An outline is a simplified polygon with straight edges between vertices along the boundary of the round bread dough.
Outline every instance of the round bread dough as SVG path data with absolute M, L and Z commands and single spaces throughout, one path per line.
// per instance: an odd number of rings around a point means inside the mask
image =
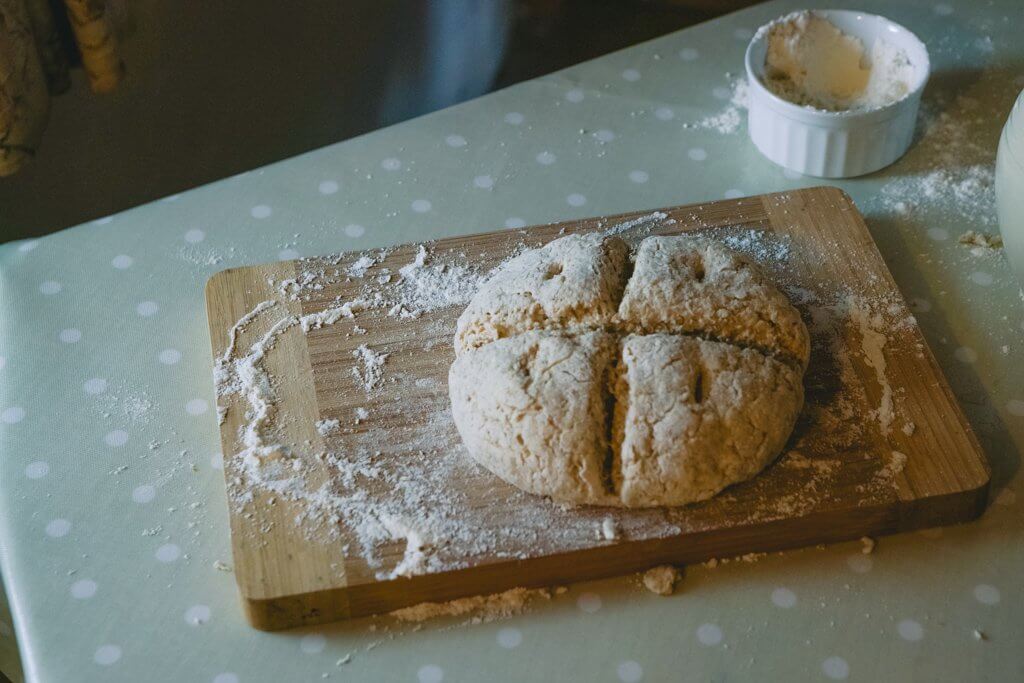
M 711 240 L 687 236 L 646 238 L 631 263 L 628 246 L 616 236 L 570 235 L 510 259 L 481 287 L 459 319 L 455 339 L 456 358 L 448 376 L 454 421 L 471 457 L 504 480 L 524 490 L 563 502 L 636 507 L 685 504 L 709 498 L 727 486 L 755 476 L 780 453 L 803 404 L 802 378 L 809 354 L 809 335 L 797 311 L 749 260 Z

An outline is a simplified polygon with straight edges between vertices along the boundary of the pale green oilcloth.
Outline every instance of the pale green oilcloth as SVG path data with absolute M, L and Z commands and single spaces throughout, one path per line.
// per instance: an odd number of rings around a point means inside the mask
M 1001 124 L 1024 81 L 1024 8 L 1018 0 L 900 3 L 864 0 L 855 7 L 885 14 L 916 31 L 929 46 L 934 70 L 924 109 L 932 124 L 902 161 L 876 175 L 837 183 L 854 197 L 992 462 L 994 502 L 980 521 L 965 526 L 883 539 L 871 556 L 853 544 L 774 555 L 757 562 L 691 568 L 678 595 L 661 599 L 641 589 L 635 577 L 583 584 L 508 621 L 454 628 L 444 621 L 389 639 L 363 622 L 275 634 L 256 632 L 243 619 L 231 573 L 214 569 L 214 561 L 230 562 L 225 494 L 219 463 L 203 286 L 208 276 L 226 267 L 529 224 L 809 186 L 822 181 L 786 174 L 757 153 L 742 121 L 732 133 L 693 123 L 728 111 L 731 81 L 742 73 L 744 47 L 759 24 L 799 6 L 793 2 L 770 3 L 422 118 L 35 241 L 0 247 L 0 449 L 0 536 L 3 574 L 26 676 L 30 681 L 192 681 L 224 683 L 315 680 L 395 681 L 678 680 L 1024 680 L 1023 503 L 1020 499 L 1019 450 L 1024 440 L 1024 332 L 1019 287 L 1001 256 L 974 256 L 956 240 L 967 229 L 995 231 L 989 173 Z M 0 619 L 0 638 L 12 638 L 6 617 Z

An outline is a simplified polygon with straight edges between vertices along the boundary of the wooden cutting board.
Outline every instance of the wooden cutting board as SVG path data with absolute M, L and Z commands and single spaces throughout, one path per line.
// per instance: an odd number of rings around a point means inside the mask
M 446 239 L 426 245 L 433 263 L 462 264 L 483 273 L 522 247 L 534 247 L 566 233 L 614 229 L 633 244 L 646 235 L 701 230 L 751 255 L 789 293 L 812 329 L 813 354 L 805 381 L 808 402 L 785 453 L 758 477 L 693 507 L 641 511 L 589 508 L 566 509 L 516 490 L 468 461 L 448 413 L 446 374 L 453 357 L 451 339 L 462 305 L 451 305 L 405 319 L 395 311 L 366 310 L 304 334 L 297 326 L 280 335 L 265 359 L 281 416 L 273 438 L 293 445 L 308 487 L 336 493 L 345 504 L 334 521 L 305 497 L 247 487 L 238 434 L 246 423 L 246 406 L 234 398 L 219 398 L 235 572 L 246 614 L 255 628 L 278 629 L 388 611 L 418 603 L 502 591 L 516 586 L 537 587 L 632 572 L 665 563 L 681 564 L 961 522 L 978 516 L 987 504 L 989 469 L 982 451 L 850 198 L 837 188 L 819 188 L 663 209 L 664 216 L 643 212 Z M 281 318 L 320 312 L 366 293 L 416 259 L 418 244 L 373 253 L 383 259 L 359 277 L 344 273 L 362 254 L 231 269 L 214 275 L 206 289 L 214 357 L 222 356 L 236 323 L 264 301 L 278 299 L 237 331 L 236 349 L 244 353 Z M 426 542 L 433 561 L 417 566 L 411 577 L 391 575 L 415 548 L 403 530 L 422 516 L 445 533 Z M 354 351 L 361 345 L 388 355 L 378 388 L 366 391 Z M 373 473 L 344 481 L 338 473 L 350 459 L 373 463 Z M 282 296 L 282 282 L 305 276 L 308 286 L 302 295 Z M 619 537 L 609 541 L 598 532 L 605 518 L 611 517 Z M 367 520 L 384 519 L 394 535 L 381 539 Z M 339 419 L 337 433 L 321 436 L 316 421 Z

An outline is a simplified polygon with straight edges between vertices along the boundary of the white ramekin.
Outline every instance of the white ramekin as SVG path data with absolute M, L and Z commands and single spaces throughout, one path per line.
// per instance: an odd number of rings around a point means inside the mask
M 896 102 L 873 110 L 831 112 L 800 106 L 782 99 L 768 90 L 762 81 L 768 44 L 766 27 L 757 32 L 746 51 L 745 64 L 749 84 L 748 127 L 753 144 L 770 160 L 784 167 L 805 175 L 830 178 L 852 177 L 869 173 L 891 164 L 905 153 L 912 139 L 921 96 L 931 70 L 926 46 L 909 30 L 881 16 L 846 10 L 812 10 L 813 14 L 825 18 L 845 33 L 860 38 L 868 51 L 879 37 L 904 49 L 916 70 L 907 96 Z

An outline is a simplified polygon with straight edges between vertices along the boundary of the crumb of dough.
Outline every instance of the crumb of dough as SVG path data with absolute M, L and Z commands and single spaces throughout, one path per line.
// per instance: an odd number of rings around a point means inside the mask
M 988 639 L 987 635 L 981 630 L 975 629 L 973 632 L 973 636 L 975 640 L 980 641 L 984 641 Z
M 232 566 L 220 560 L 216 560 L 211 564 L 215 570 L 226 572 L 232 572 Z
M 958 243 L 966 247 L 970 247 L 973 255 L 981 255 L 986 251 L 990 251 L 997 250 L 1003 247 L 1003 241 L 1001 236 L 997 235 L 991 235 L 977 232 L 972 229 L 960 235 L 958 239 Z
M 916 424 L 912 421 L 908 421 L 903 425 L 902 430 L 905 435 L 910 436 L 915 432 L 916 428 Z
M 601 525 L 601 535 L 606 540 L 615 540 L 619 538 L 619 532 L 618 527 L 614 519 L 610 517 L 605 517 Z
M 648 570 L 643 574 L 642 579 L 643 584 L 647 590 L 653 593 L 664 596 L 668 596 L 673 594 L 676 583 L 681 579 L 681 574 L 676 567 L 669 565 L 661 565 Z
M 874 539 L 865 536 L 860 539 L 862 545 L 861 552 L 866 555 L 872 553 L 875 547 L 876 543 Z

